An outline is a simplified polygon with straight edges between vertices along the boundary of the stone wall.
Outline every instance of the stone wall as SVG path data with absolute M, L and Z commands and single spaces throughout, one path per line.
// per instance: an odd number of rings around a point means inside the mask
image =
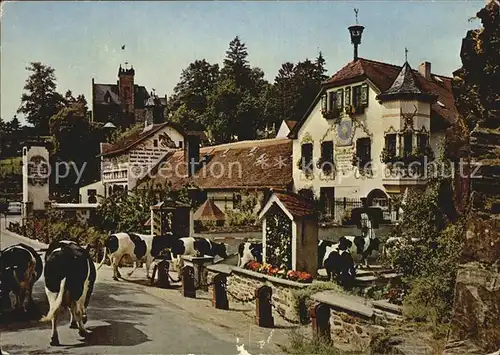
M 368 320 L 358 317 L 353 316 L 341 311 L 332 309 L 330 318 L 331 332 L 331 337 L 335 345 L 336 344 L 349 344 L 353 347 L 361 351 L 368 349 L 373 335 L 379 333 L 384 330 L 384 327 L 380 326 L 374 324 L 374 319 Z
M 469 187 L 460 189 L 464 191 L 470 190 L 470 197 L 465 193 L 455 196 L 470 203 L 467 219 L 468 224 L 465 233 L 465 241 L 456 281 L 453 313 L 448 340 L 444 354 L 483 354 L 492 353 L 500 349 L 500 186 L 500 112 L 498 103 L 500 74 L 500 66 L 498 62 L 500 28 L 499 3 L 491 0 L 476 16 L 482 20 L 483 29 L 469 31 L 463 41 L 461 55 L 463 67 L 455 72 L 454 91 L 456 105 L 463 118 L 458 122 L 469 129 L 461 136 L 465 142 L 454 149 L 458 152 L 464 152 L 463 156 L 470 158 L 471 172 L 478 166 L 478 171 L 469 177 L 457 177 L 455 185 Z
M 293 323 L 300 323 L 300 312 L 296 305 L 297 301 L 294 295 L 294 291 L 308 287 L 308 284 L 304 284 L 272 277 L 248 270 L 234 268 L 231 273 L 227 274 L 227 284 L 228 298 L 230 302 L 234 302 L 247 303 L 255 309 L 255 294 L 256 290 L 263 286 L 268 286 L 272 288 L 273 316 L 282 318 Z M 219 273 L 208 270 L 208 280 L 210 287 L 209 292 L 213 293 L 213 278 Z

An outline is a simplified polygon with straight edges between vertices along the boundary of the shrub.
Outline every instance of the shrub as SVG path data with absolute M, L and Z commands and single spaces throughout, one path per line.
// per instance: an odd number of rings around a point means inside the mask
M 319 339 L 311 340 L 306 337 L 302 334 L 294 330 L 289 333 L 289 345 L 282 347 L 284 351 L 289 354 L 306 354 L 329 355 L 336 355 L 341 354 L 340 350 L 334 347 L 333 342 Z

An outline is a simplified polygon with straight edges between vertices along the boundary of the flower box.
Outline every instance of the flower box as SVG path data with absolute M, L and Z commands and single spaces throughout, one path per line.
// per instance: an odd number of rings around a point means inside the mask
M 310 283 L 313 281 L 313 277 L 308 273 L 299 271 L 291 270 L 280 269 L 271 265 L 267 264 L 262 264 L 255 261 L 251 261 L 245 265 L 245 268 L 255 272 L 257 272 L 271 276 L 286 279 L 291 281 L 295 281 L 301 283 Z

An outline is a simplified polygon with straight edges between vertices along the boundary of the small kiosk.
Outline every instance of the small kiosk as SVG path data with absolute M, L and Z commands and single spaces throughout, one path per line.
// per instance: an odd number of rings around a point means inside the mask
M 304 271 L 315 277 L 317 270 L 318 226 L 318 220 L 313 200 L 288 191 L 274 190 L 259 214 L 259 218 L 262 222 L 263 259 L 264 263 L 293 270 Z
M 152 206 L 151 207 L 151 215 L 150 219 L 151 233 L 153 235 L 163 235 L 169 232 L 178 237 L 183 237 L 192 236 L 194 232 L 193 215 L 191 205 L 187 204 L 167 198 L 166 200 Z

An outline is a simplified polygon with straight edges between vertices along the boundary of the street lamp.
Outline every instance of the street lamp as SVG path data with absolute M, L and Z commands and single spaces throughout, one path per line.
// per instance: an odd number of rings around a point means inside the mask
M 362 35 L 364 28 L 364 26 L 358 24 L 358 9 L 354 9 L 356 16 L 356 24 L 349 27 L 348 28 L 351 38 L 351 42 L 354 46 L 354 60 L 358 60 L 358 46 L 361 42 Z

